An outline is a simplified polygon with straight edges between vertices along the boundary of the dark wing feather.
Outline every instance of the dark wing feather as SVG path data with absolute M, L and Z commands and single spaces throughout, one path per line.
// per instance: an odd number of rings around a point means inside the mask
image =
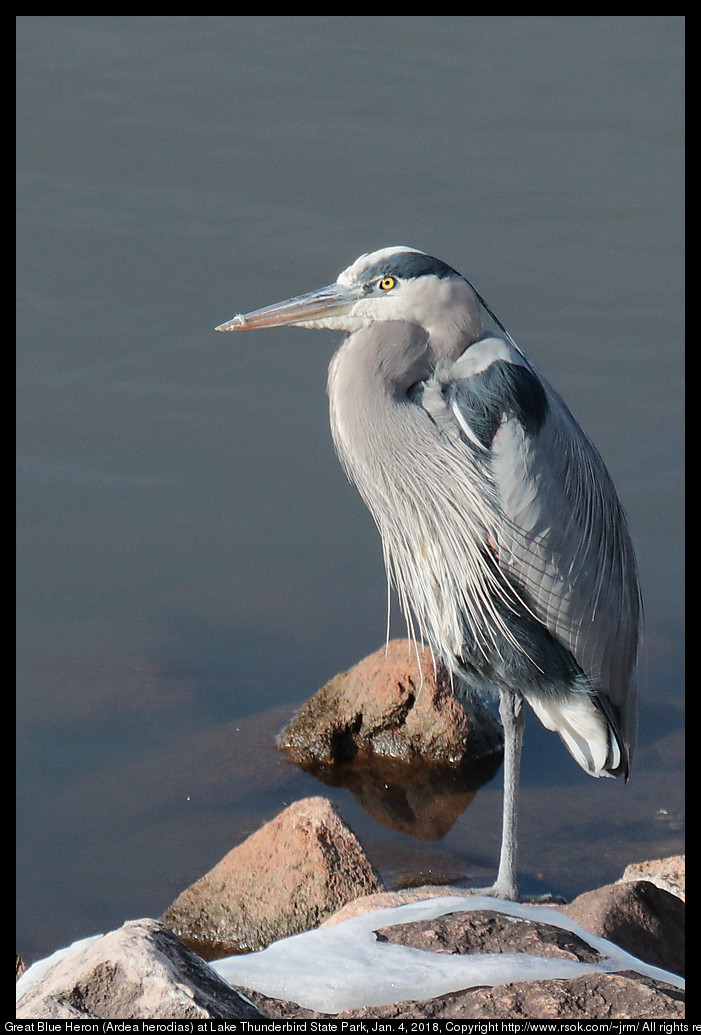
M 568 648 L 600 696 L 603 710 L 609 709 L 630 753 L 634 745 L 637 716 L 635 669 L 640 621 L 640 601 L 635 558 L 623 511 L 603 460 L 558 395 L 513 346 L 495 337 L 472 345 L 452 367 L 447 389 L 453 415 L 475 447 L 487 450 L 503 516 L 497 544 L 500 569 L 517 589 L 522 588 L 540 622 Z

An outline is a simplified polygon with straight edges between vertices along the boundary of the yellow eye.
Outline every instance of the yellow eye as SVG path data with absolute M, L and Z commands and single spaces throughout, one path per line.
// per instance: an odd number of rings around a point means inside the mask
M 396 282 L 395 278 L 391 276 L 388 276 L 381 279 L 378 285 L 381 291 L 389 291 L 395 286 Z

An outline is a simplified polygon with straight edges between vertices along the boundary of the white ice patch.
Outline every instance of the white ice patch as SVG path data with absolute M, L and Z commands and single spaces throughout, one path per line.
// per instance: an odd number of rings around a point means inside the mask
M 558 911 L 549 908 L 501 901 L 485 896 L 472 895 L 464 897 L 448 896 L 376 911 L 334 925 L 280 940 L 261 952 L 214 961 L 211 966 L 226 981 L 321 1012 L 334 1014 L 349 1008 L 386 1005 L 397 1001 L 427 999 L 477 985 L 494 985 L 515 981 L 572 977 L 594 972 L 612 972 L 629 969 L 683 988 L 683 980 L 667 971 L 648 965 L 603 938 L 591 935 Z M 374 931 L 383 927 L 429 919 L 449 913 L 473 909 L 488 909 L 546 923 L 573 932 L 607 958 L 595 964 L 523 954 L 441 954 L 375 940 Z

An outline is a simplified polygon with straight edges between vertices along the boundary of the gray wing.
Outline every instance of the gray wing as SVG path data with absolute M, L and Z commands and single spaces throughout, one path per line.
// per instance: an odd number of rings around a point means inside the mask
M 603 461 L 558 395 L 515 347 L 495 337 L 473 344 L 451 367 L 443 383 L 452 417 L 472 449 L 488 458 L 502 513 L 496 544 L 499 566 L 510 583 L 523 594 L 538 619 L 567 647 L 596 689 L 616 706 L 624 738 L 633 749 L 637 712 L 635 670 L 640 620 L 640 601 L 635 556 L 620 503 Z

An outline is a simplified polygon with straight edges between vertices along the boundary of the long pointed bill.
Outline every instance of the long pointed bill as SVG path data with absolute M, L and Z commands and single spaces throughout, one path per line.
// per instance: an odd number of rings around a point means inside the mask
M 313 325 L 326 319 L 347 314 L 350 308 L 358 301 L 358 297 L 342 285 L 334 283 L 323 288 L 260 309 L 234 318 L 216 327 L 216 331 L 232 331 L 246 329 L 264 328 L 285 325 Z

